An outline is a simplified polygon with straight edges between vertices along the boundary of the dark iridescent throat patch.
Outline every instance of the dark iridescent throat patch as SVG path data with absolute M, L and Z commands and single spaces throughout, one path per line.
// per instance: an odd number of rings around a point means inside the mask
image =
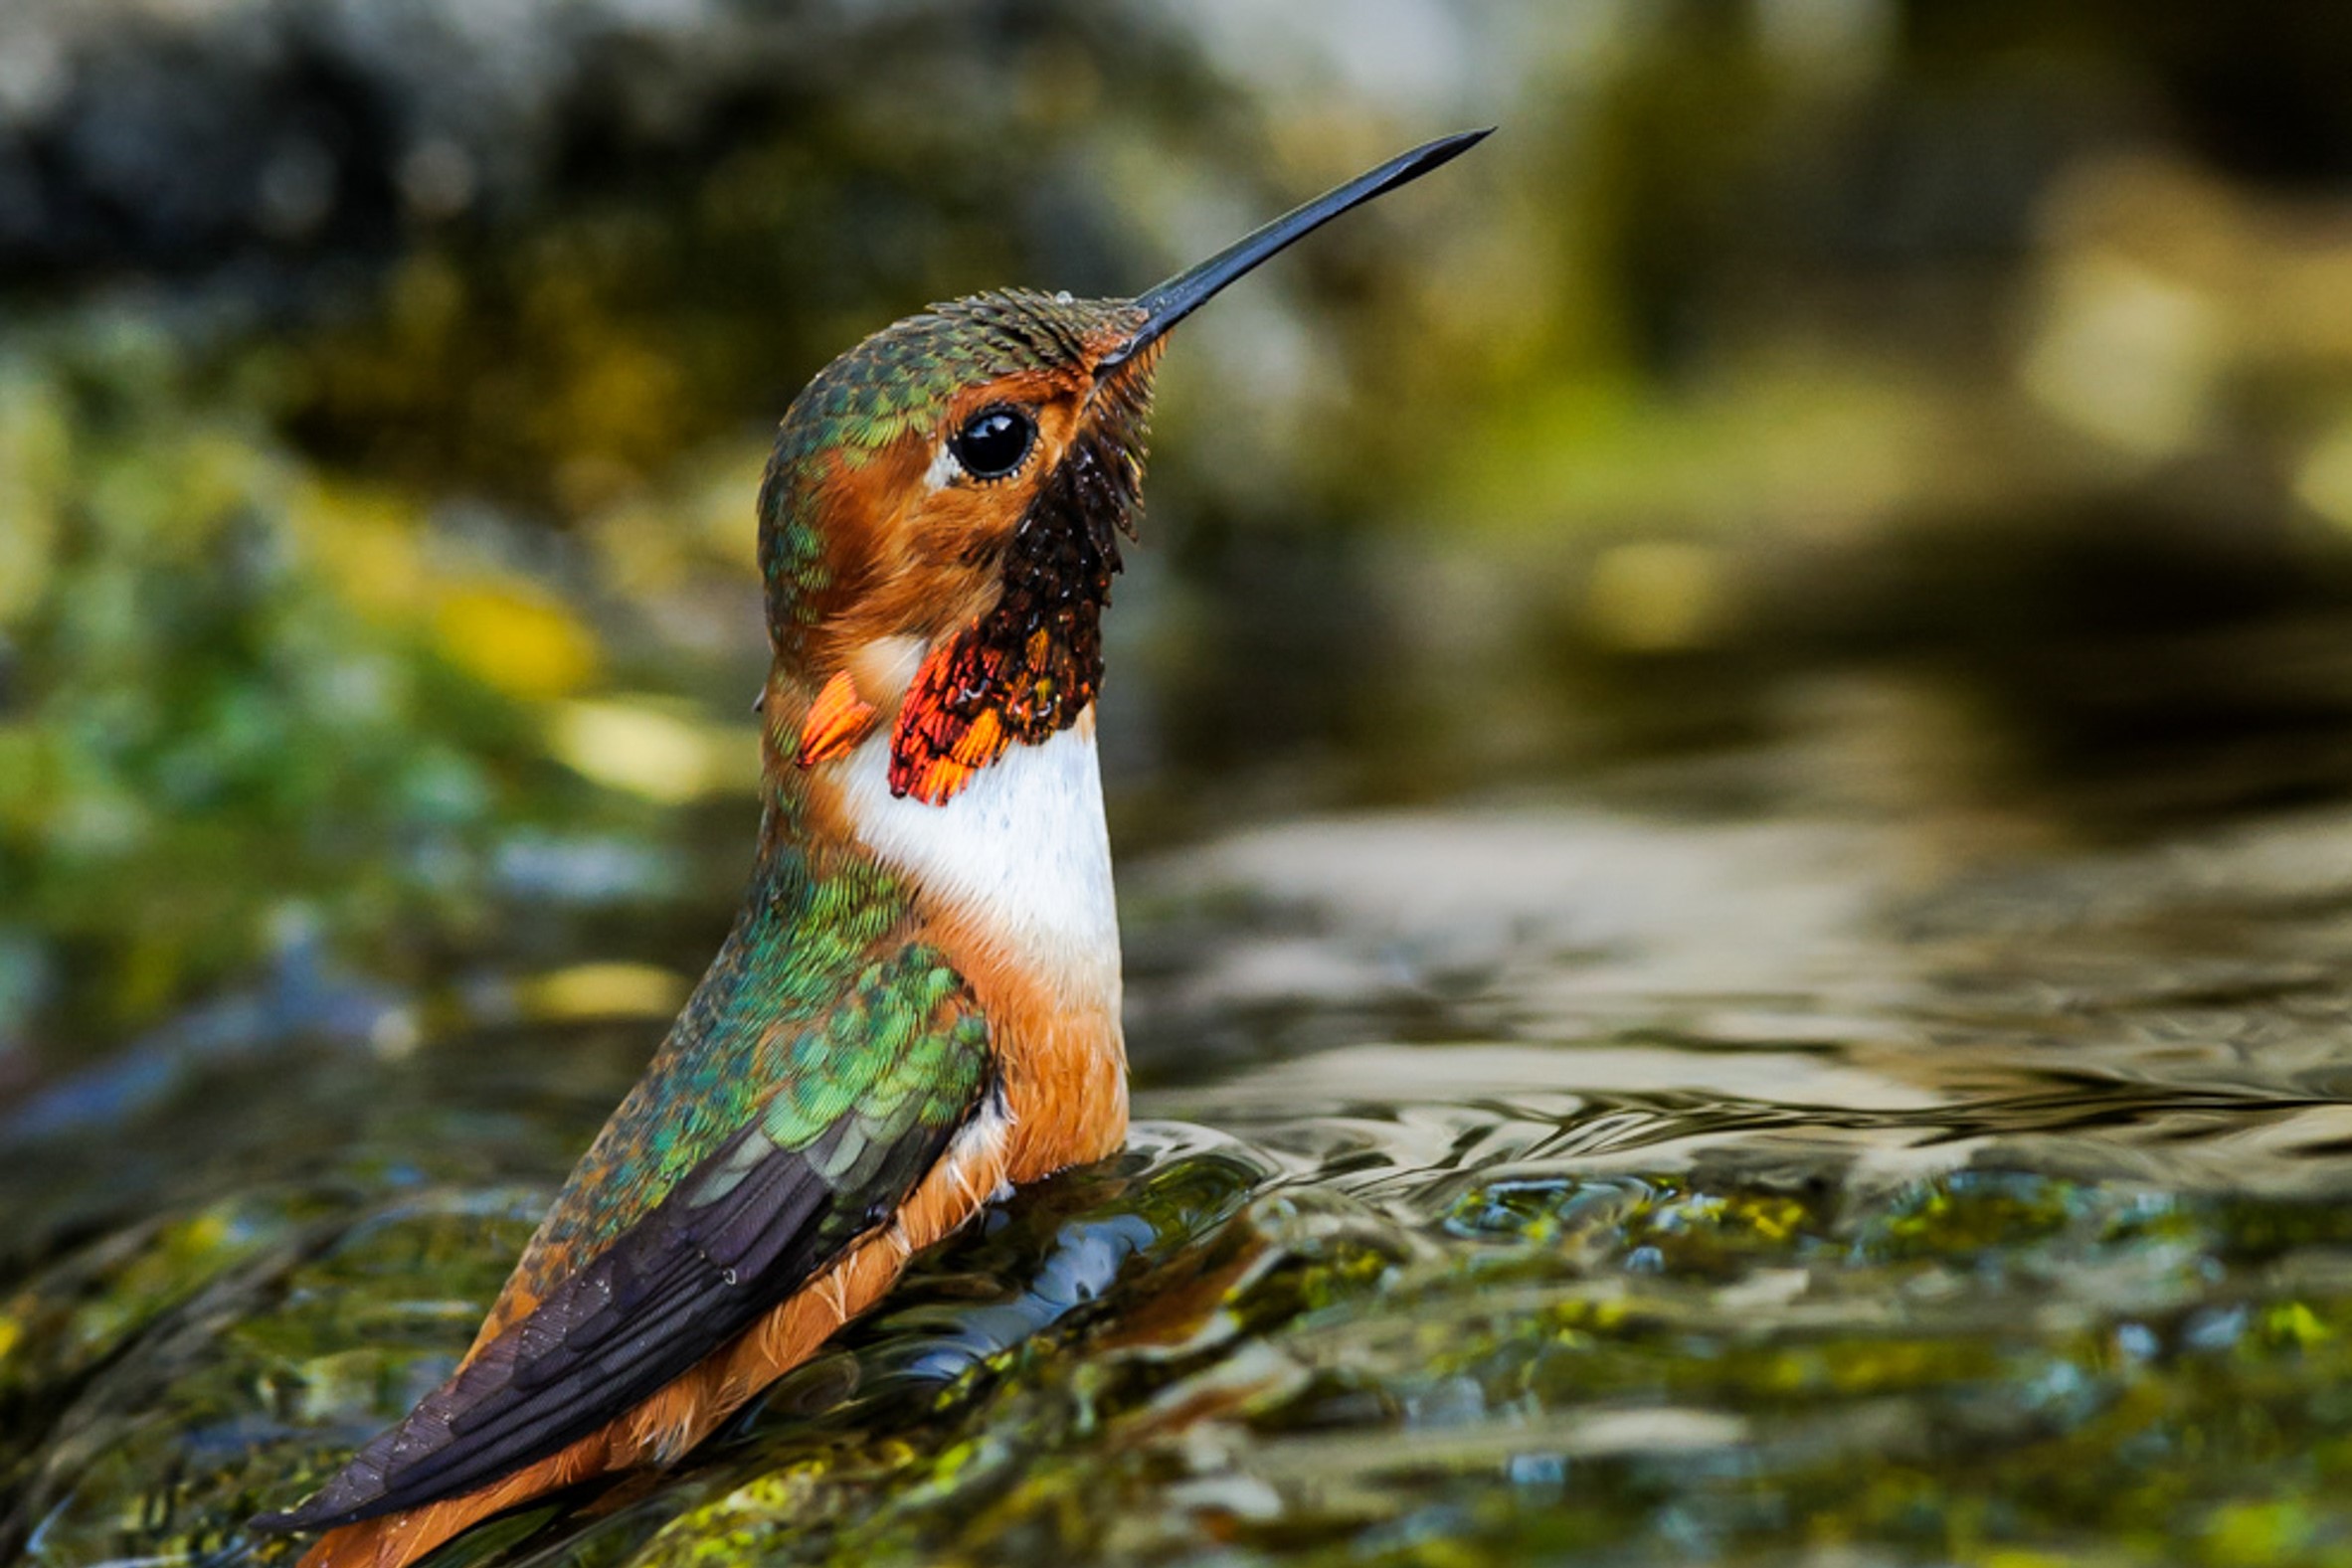
M 1104 672 L 1100 619 L 1121 562 L 1117 535 L 1133 536 L 1140 495 L 1146 410 L 1142 376 L 1124 373 L 1097 391 L 1094 416 L 1046 479 L 1017 526 L 1004 558 L 1002 593 L 996 607 L 927 656 L 909 689 L 893 730 L 890 779 L 892 792 L 942 804 L 1012 744 L 1037 744 L 1070 727 L 1097 695 Z

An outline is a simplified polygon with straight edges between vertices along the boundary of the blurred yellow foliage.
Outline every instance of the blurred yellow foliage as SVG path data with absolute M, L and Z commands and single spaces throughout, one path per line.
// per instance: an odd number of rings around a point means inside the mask
M 59 510 L 69 466 L 71 437 L 66 419 L 50 385 L 27 375 L 0 374 L 0 627 L 26 612 L 41 597 L 48 582 L 56 547 Z
M 2227 343 L 2222 321 L 2204 295 L 2176 279 L 2123 257 L 2092 251 L 2066 259 L 2050 272 L 2041 326 L 2019 369 L 2027 390 L 2060 419 L 2128 453 L 2152 460 L 2187 448 L 2203 437 L 2214 412 L 2215 390 Z
M 553 711 L 549 740 L 556 758 L 595 782 L 662 803 L 681 803 L 712 793 L 751 786 L 757 776 L 758 740 L 749 727 L 725 727 L 699 722 L 668 704 L 641 698 L 568 702 Z
M 342 600 L 382 622 L 415 617 L 426 594 L 427 572 L 419 545 L 421 529 L 418 503 L 390 490 L 310 478 L 295 488 L 288 516 L 309 557 L 318 564 Z
M 667 1018 L 683 1002 L 689 988 L 685 977 L 670 970 L 647 964 L 612 962 L 573 965 L 531 978 L 520 986 L 520 999 L 526 1012 L 537 1018 L 633 1017 Z
M 1586 620 L 1597 636 L 1619 647 L 1646 652 L 1678 650 L 1705 645 L 1721 624 L 1724 593 L 1724 574 L 1719 550 L 1691 542 L 1643 541 L 1618 545 L 1605 550 L 1593 564 L 1586 592 Z
M 2306 454 L 2296 473 L 2293 492 L 2306 506 L 2337 527 L 2352 531 L 2352 420 L 2327 433 Z
M 2225 1503 L 2214 1511 L 2206 1527 L 2204 1542 L 2208 1560 L 2223 1565 L 2253 1565 L 2305 1560 L 2315 1533 L 2315 1520 L 2299 1498 L 2286 1497 L 2275 1499 L 2250 1499 Z
M 311 477 L 298 486 L 288 511 L 305 549 L 343 601 L 380 623 L 423 625 L 445 658 L 495 691 L 529 702 L 570 696 L 594 679 L 601 661 L 596 633 L 550 590 L 516 576 L 476 570 L 462 574 L 435 570 L 428 547 L 429 527 L 420 503 L 398 491 Z
M 593 678 L 600 660 L 592 631 L 557 600 L 532 586 L 514 580 L 483 581 L 440 594 L 431 619 L 442 651 L 452 663 L 494 689 L 525 700 L 548 700 L 575 692 Z

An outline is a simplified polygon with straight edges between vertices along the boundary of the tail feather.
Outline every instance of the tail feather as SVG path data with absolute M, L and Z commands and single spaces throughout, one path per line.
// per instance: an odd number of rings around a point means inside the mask
M 625 1415 L 543 1460 L 468 1493 L 330 1529 L 302 1557 L 299 1568 L 405 1568 L 480 1520 L 551 1492 L 647 1463 L 666 1463 L 689 1449 L 779 1376 L 807 1360 L 844 1322 L 868 1309 L 896 1280 L 912 1253 L 936 1242 L 978 1213 L 985 1195 L 1010 1178 L 1006 1140 L 1002 1136 L 951 1152 L 933 1167 L 889 1225 L 870 1234 L 731 1344 Z M 499 1321 L 494 1313 L 483 1341 Z
M 298 1568 L 404 1568 L 483 1519 L 541 1495 L 575 1483 L 609 1468 L 610 1444 L 607 1433 L 599 1433 L 475 1492 L 334 1528 L 321 1536 L 302 1557 Z
M 664 1463 L 689 1449 L 784 1371 L 801 1363 L 850 1316 L 866 1308 L 894 1281 L 910 1251 L 905 1235 L 892 1232 L 868 1240 L 816 1282 L 782 1304 L 724 1354 L 712 1358 L 622 1417 L 549 1457 L 469 1493 L 332 1528 L 303 1557 L 298 1568 L 404 1568 L 481 1520 L 561 1488 L 648 1463 Z

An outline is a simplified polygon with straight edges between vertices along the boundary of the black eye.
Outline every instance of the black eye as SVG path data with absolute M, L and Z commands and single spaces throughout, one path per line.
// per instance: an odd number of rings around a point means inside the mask
M 951 439 L 951 447 L 958 462 L 974 477 L 985 479 L 998 478 L 1015 471 L 1028 453 L 1036 433 L 1032 421 L 1020 411 L 999 406 L 987 409 L 973 416 Z

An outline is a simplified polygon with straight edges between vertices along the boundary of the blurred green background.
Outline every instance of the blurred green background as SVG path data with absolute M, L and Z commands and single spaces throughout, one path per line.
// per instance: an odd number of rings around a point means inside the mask
M 1337 805 L 1482 796 L 1572 778 L 1601 795 L 1945 812 L 1970 835 L 2125 837 L 2176 818 L 2340 794 L 2352 772 L 2352 16 L 2317 5 L 1718 0 L 1528 5 L 922 3 L 16 0 L 0 16 L 0 1068 L 19 1081 L 137 1035 L 195 999 L 293 961 L 419 986 L 473 971 L 574 974 L 583 999 L 657 1008 L 723 926 L 748 842 L 752 695 L 766 657 L 750 577 L 753 491 L 772 423 L 807 375 L 860 334 L 931 299 L 1004 283 L 1128 293 L 1399 145 L 1472 122 L 1503 131 L 1445 177 L 1350 221 L 1189 324 L 1165 366 L 1145 542 L 1119 591 L 1105 720 L 1115 838 L 1126 852 L 1242 821 Z M 1763 765 L 1648 772 L 1650 760 L 1719 756 Z
M 0 0 L 0 1553 L 44 1564 L 280 1562 L 241 1521 L 289 1501 L 449 1371 L 551 1190 L 634 1075 L 727 924 L 750 856 L 762 628 L 752 571 L 754 489 L 776 418 L 812 372 L 863 334 L 934 299 L 1007 283 L 1129 294 L 1402 146 L 1499 123 L 1474 155 L 1315 237 L 1183 326 L 1164 363 L 1143 540 L 1117 590 L 1102 715 L 1140 1122 L 1128 1155 L 1025 1191 L 920 1265 L 887 1305 L 661 1481 L 478 1531 L 451 1562 L 1687 1563 L 2352 1563 L 2352 9 L 2288 0 L 1594 0 L 1142 4 L 1142 0 Z

